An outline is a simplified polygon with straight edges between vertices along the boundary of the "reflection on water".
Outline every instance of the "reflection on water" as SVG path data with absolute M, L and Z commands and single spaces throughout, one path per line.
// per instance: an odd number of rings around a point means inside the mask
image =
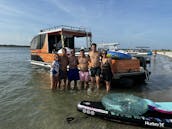
M 92 100 L 99 101 L 106 93 L 105 88 L 103 88 L 97 92 L 89 93 L 83 90 L 79 91 L 62 91 L 52 92 L 49 88 L 50 84 L 49 75 L 49 70 L 44 68 L 32 65 L 28 61 L 30 57 L 28 48 L 0 48 L 0 109 L 1 113 L 0 118 L 0 128 L 5 129 L 60 129 L 74 129 L 78 128 L 83 129 L 91 128 L 100 129 L 112 129 L 116 128 L 129 129 L 142 129 L 142 127 L 136 127 L 134 126 L 115 123 L 100 119 L 99 118 L 89 117 L 81 113 L 76 111 L 76 106 L 79 101 L 84 100 Z M 156 59 L 152 59 L 152 63 L 150 68 L 149 68 L 152 72 L 150 80 L 146 84 L 142 84 L 135 86 L 131 88 L 124 88 L 119 86 L 113 85 L 114 89 L 110 92 L 117 93 L 131 93 L 138 96 L 151 99 L 155 101 L 172 101 L 172 59 L 167 57 L 157 55 Z M 69 124 L 66 120 L 67 117 L 74 117 L 74 120 Z

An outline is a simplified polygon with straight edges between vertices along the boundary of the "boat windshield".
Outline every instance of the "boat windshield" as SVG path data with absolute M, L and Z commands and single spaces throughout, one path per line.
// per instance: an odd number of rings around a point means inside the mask
M 142 99 L 142 98 L 127 94 L 122 94 L 118 93 L 116 94 L 108 94 L 103 97 L 101 101 L 106 110 L 110 111 L 112 115 L 119 114 L 124 115 L 128 115 L 133 116 L 131 115 L 138 116 L 144 114 L 148 109 L 148 102 L 144 99 Z

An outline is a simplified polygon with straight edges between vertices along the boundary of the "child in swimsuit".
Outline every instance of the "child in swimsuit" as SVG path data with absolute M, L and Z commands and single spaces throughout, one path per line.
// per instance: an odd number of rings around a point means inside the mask
M 52 63 L 50 71 L 51 86 L 51 88 L 52 90 L 56 90 L 57 89 L 57 85 L 59 81 L 59 56 L 60 55 L 56 54 L 54 56 L 54 61 Z

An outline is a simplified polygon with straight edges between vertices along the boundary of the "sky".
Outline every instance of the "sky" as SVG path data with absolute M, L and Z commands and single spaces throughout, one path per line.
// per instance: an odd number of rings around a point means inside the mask
M 134 48 L 138 46 L 147 46 L 153 49 L 172 49 L 172 0 L 0 0 L 0 44 L 30 45 L 32 38 L 42 29 L 60 25 L 66 25 L 80 27 L 80 26 L 85 27 L 92 32 L 93 38 L 93 42 L 97 43 L 106 42 L 117 42 L 120 44 L 120 48 Z

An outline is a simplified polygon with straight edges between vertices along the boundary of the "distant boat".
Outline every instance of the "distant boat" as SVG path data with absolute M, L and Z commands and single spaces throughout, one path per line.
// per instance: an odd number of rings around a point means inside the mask
M 107 57 L 111 57 L 113 59 L 130 59 L 133 57 L 131 55 L 123 51 L 119 51 L 121 50 L 117 51 L 116 51 L 111 50 L 107 51 Z
M 152 54 L 152 52 L 149 47 L 136 47 L 136 49 L 135 50 L 138 55 L 146 55 L 151 56 Z
M 151 62 L 151 57 L 153 54 L 149 47 L 142 46 L 138 46 L 140 47 L 136 47 L 135 49 L 129 51 L 128 54 L 129 52 L 132 56 L 139 57 L 140 57 L 140 56 L 145 58 L 147 64 L 150 64 Z
M 107 51 L 107 57 L 111 57 L 113 59 L 131 59 L 132 57 L 130 54 L 122 50 L 119 50 L 118 47 L 119 43 L 101 43 L 103 44 L 98 44 L 98 48 L 101 49 L 106 49 Z

